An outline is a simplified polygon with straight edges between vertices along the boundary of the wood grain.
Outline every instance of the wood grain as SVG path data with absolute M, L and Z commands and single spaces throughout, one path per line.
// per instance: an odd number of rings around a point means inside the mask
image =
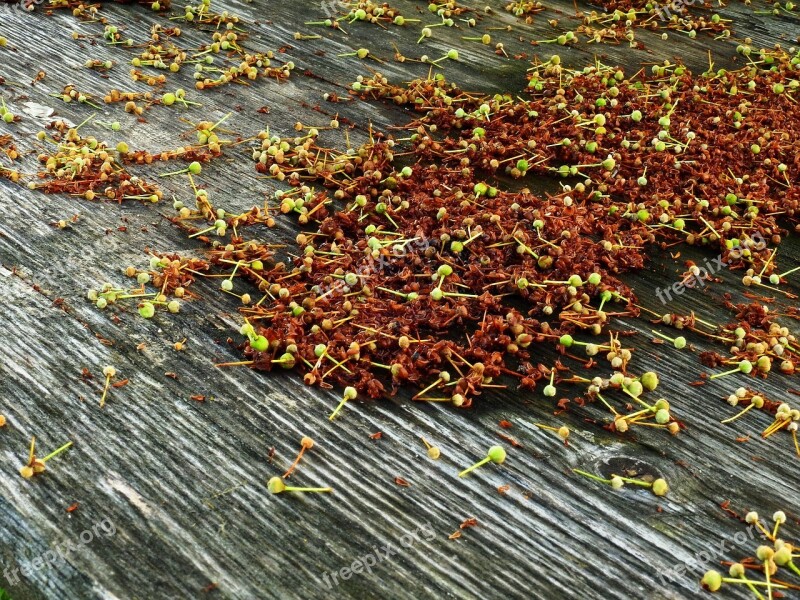
M 206 281 L 197 283 L 202 299 L 185 303 L 181 313 L 142 321 L 131 308 L 116 322 L 85 300 L 86 290 L 108 281 L 125 283 L 124 267 L 146 264 L 145 248 L 194 253 L 202 250 L 161 216 L 172 209 L 163 205 L 89 203 L 72 197 L 44 196 L 0 179 L 0 285 L 0 412 L 10 421 L 0 434 L 0 564 L 13 569 L 69 541 L 78 546 L 62 563 L 34 571 L 13 587 L 0 578 L 14 600 L 81 598 L 606 598 L 686 599 L 700 593 L 698 572 L 661 582 L 657 573 L 727 540 L 726 561 L 752 554 L 756 543 L 734 549 L 732 536 L 745 528 L 719 509 L 725 499 L 739 510 L 788 511 L 791 532 L 798 535 L 798 464 L 788 437 L 764 441 L 757 435 L 770 421 L 758 414 L 724 428 L 717 421 L 733 413 L 721 399 L 743 382 L 731 377 L 700 387 L 688 386 L 704 370 L 696 354 L 708 345 L 687 335 L 694 347 L 681 352 L 652 343 L 646 319 L 618 324 L 633 331 L 634 365 L 658 370 L 664 394 L 688 429 L 680 435 L 613 436 L 588 420 L 604 414 L 593 406 L 555 417 L 553 403 L 537 394 L 510 391 L 481 398 L 469 412 L 412 403 L 406 398 L 350 404 L 334 424 L 326 418 L 339 396 L 302 385 L 294 376 L 215 368 L 212 363 L 240 357 L 225 341 L 240 327 L 235 304 Z M 148 89 L 128 79 L 130 51 L 70 37 L 72 31 L 98 36 L 103 26 L 81 22 L 65 12 L 28 14 L 0 5 L 0 31 L 10 42 L 0 53 L 1 94 L 24 121 L 7 127 L 26 149 L 38 148 L 34 136 L 44 123 L 21 112 L 25 100 L 54 107 L 57 116 L 79 123 L 90 115 L 123 123 L 119 134 L 87 125 L 98 137 L 152 151 L 174 147 L 191 127 L 177 118 L 216 120 L 233 110 L 226 126 L 246 138 L 268 125 L 275 133 L 288 135 L 294 122 L 322 124 L 336 112 L 356 123 L 351 140 L 364 140 L 369 123 L 380 130 L 409 119 L 401 109 L 378 103 L 322 101 L 325 91 L 341 94 L 366 65 L 336 55 L 364 46 L 387 63 L 367 65 L 400 82 L 427 73 L 426 65 L 393 62 L 393 42 L 408 56 L 440 56 L 457 46 L 462 60 L 447 67 L 448 76 L 468 90 L 519 92 L 528 62 L 500 57 L 482 45 L 459 42 L 465 30 L 438 31 L 423 47 L 416 45 L 416 28 L 382 30 L 359 23 L 347 27 L 349 36 L 302 24 L 324 16 L 318 3 L 214 1 L 214 6 L 242 16 L 257 50 L 285 48 L 279 59 L 295 61 L 297 68 L 287 83 L 264 82 L 207 93 L 194 93 L 188 68 L 169 80 L 204 106 L 185 110 L 154 107 L 140 124 L 117 108 L 66 105 L 49 96 L 71 83 L 84 90 Z M 633 70 L 648 63 L 677 57 L 697 71 L 707 68 L 709 49 L 719 66 L 737 64 L 734 42 L 673 34 L 669 42 L 642 31 L 647 49 L 591 44 L 557 49 L 567 64 L 582 66 L 595 58 Z M 273 182 L 258 179 L 245 144 L 203 169 L 202 182 L 226 210 L 247 209 L 275 190 Z M 573 3 L 556 0 L 528 26 L 493 1 L 490 15 L 479 2 L 466 2 L 480 13 L 479 31 L 511 25 L 512 33 L 493 33 L 509 53 L 548 56 L 554 48 L 530 46 L 526 40 L 553 37 L 550 17 L 575 25 Z M 573 467 L 595 471 L 610 461 L 643 465 L 668 479 L 672 492 L 660 500 L 645 490 L 616 492 L 570 474 Z M 719 10 L 736 21 L 737 34 L 765 47 L 798 35 L 798 19 L 761 17 L 739 2 Z M 742 289 L 735 273 L 722 273 L 725 283 L 677 297 L 669 310 L 720 320 L 731 318 L 719 305 L 722 291 Z M 301 485 L 331 485 L 334 494 L 269 496 L 264 482 L 290 465 L 304 434 L 317 441 L 291 480 Z M 654 256 L 652 268 L 630 279 L 644 305 L 660 310 L 654 291 L 675 281 L 683 265 L 667 256 Z M 497 442 L 502 418 L 515 424 L 506 433 L 521 442 L 502 467 L 487 467 L 462 480 L 455 475 Z M 165 20 L 139 7 L 108 4 L 101 11 L 135 40 L 146 39 L 150 25 Z M 29 482 L 16 475 L 33 434 L 44 452 L 72 440 L 75 447 L 49 463 L 47 474 Z M 322 578 L 389 544 L 398 552 L 329 589 Z M 105 410 L 98 409 L 102 368 L 109 363 L 129 385 L 111 391 Z M 277 228 L 259 233 L 269 241 L 291 243 L 298 230 L 290 219 L 280 219 Z M 758 387 L 773 400 L 787 399 L 791 381 L 773 375 Z M 566 423 L 575 431 L 568 447 L 533 422 Z M 118 61 L 105 79 L 80 66 L 88 57 Z M 106 518 L 116 531 L 80 545 L 80 534 Z M 403 14 L 429 20 L 425 2 L 396 1 Z M 181 23 L 183 47 L 207 42 L 208 35 Z M 792 238 L 780 250 L 786 269 L 797 263 L 798 246 Z M 160 180 L 168 195 L 187 198 L 185 180 Z M 420 436 L 441 447 L 442 459 L 429 461 Z M 49 224 L 77 213 L 82 216 L 74 227 L 60 231 Z M 422 527 L 434 532 L 402 547 L 403 536 Z M 294 41 L 295 31 L 324 35 L 319 41 Z M 171 343 L 187 337 L 187 350 L 175 353 Z M 165 169 L 155 167 L 136 170 L 147 178 Z M 472 516 L 478 525 L 460 531 L 459 524 Z M 35 154 L 22 161 L 29 173 L 35 166 Z M 30 85 L 38 70 L 47 72 L 44 81 Z M 80 378 L 84 367 L 96 377 L 88 383 Z M 746 597 L 728 589 L 724 597 Z M 750 433 L 747 444 L 734 439 Z

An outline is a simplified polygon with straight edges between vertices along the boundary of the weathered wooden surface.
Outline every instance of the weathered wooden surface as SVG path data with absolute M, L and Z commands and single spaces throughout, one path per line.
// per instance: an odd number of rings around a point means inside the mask
M 728 539 L 724 560 L 752 554 L 755 543 L 734 549 L 731 536 L 745 527 L 723 514 L 719 502 L 769 515 L 782 508 L 798 533 L 797 464 L 788 436 L 764 441 L 756 434 L 771 421 L 761 414 L 724 428 L 716 423 L 733 412 L 720 400 L 742 382 L 730 377 L 699 388 L 687 387 L 703 370 L 696 352 L 710 346 L 689 336 L 698 349 L 681 353 L 651 343 L 645 319 L 622 324 L 641 333 L 631 339 L 638 367 L 657 365 L 663 391 L 688 429 L 675 439 L 657 433 L 617 438 L 583 419 L 602 415 L 595 407 L 553 418 L 554 405 L 537 394 L 508 393 L 482 397 L 470 411 L 410 403 L 407 399 L 349 404 L 344 417 L 331 424 L 326 418 L 339 396 L 306 387 L 292 376 L 213 368 L 213 362 L 239 358 L 224 340 L 240 326 L 234 303 L 201 280 L 202 300 L 185 303 L 182 313 L 143 321 L 131 309 L 116 323 L 85 300 L 85 291 L 106 281 L 123 284 L 126 265 L 145 266 L 145 250 L 192 252 L 200 248 L 161 217 L 168 205 L 108 204 L 34 193 L 0 179 L 0 262 L 7 270 L 0 277 L 0 411 L 10 422 L 0 433 L 0 563 L 12 569 L 70 541 L 79 547 L 62 563 L 36 570 L 13 587 L 0 575 L 12 598 L 257 598 L 388 597 L 687 598 L 699 594 L 698 573 L 660 582 L 658 573 Z M 440 56 L 458 46 L 462 62 L 447 67 L 447 75 L 467 89 L 519 91 L 527 62 L 502 59 L 482 45 L 455 44 L 464 31 L 441 31 L 420 47 L 415 44 L 417 28 L 381 30 L 361 24 L 348 27 L 350 37 L 301 24 L 324 16 L 317 3 L 223 3 L 247 22 L 254 49 L 285 47 L 298 68 L 287 83 L 265 82 L 189 96 L 205 106 L 184 111 L 155 107 L 142 125 L 116 107 L 97 119 L 121 121 L 120 134 L 97 128 L 96 136 L 152 151 L 174 147 L 189 126 L 177 118 L 216 120 L 233 108 L 227 127 L 246 137 L 265 127 L 286 135 L 295 121 L 320 125 L 336 110 L 359 125 L 352 140 L 363 139 L 368 122 L 381 129 L 407 118 L 395 107 L 358 102 L 322 103 L 323 92 L 340 93 L 362 70 L 362 63 L 335 55 L 366 45 L 387 64 L 367 63 L 397 82 L 428 72 L 422 64 L 393 62 L 393 40 L 407 56 Z M 85 90 L 146 89 L 128 80 L 128 51 L 71 40 L 70 32 L 101 35 L 102 25 L 82 23 L 65 13 L 31 15 L 0 7 L 0 32 L 13 48 L 0 49 L 1 94 L 20 114 L 24 95 L 78 124 L 95 111 L 48 97 L 70 82 Z M 649 51 L 599 44 L 558 50 L 568 63 L 583 66 L 596 53 L 605 61 L 630 67 L 677 56 L 698 71 L 707 67 L 709 47 L 719 65 L 734 63 L 734 42 L 673 34 L 669 43 L 643 32 Z M 205 168 L 201 180 L 227 210 L 246 209 L 274 190 L 273 183 L 257 179 L 245 145 Z M 615 492 L 571 475 L 572 466 L 597 471 L 608 461 L 639 462 L 670 480 L 671 494 L 661 500 L 646 491 Z M 755 45 L 790 44 L 800 31 L 797 19 L 752 16 L 753 9 L 735 2 L 720 11 L 736 20 L 738 36 L 752 36 Z M 484 15 L 475 31 L 512 24 L 514 33 L 497 34 L 510 55 L 525 51 L 548 57 L 554 47 L 535 48 L 517 40 L 553 37 L 549 11 L 525 27 L 493 0 L 494 14 Z M 332 495 L 269 496 L 264 481 L 288 467 L 304 434 L 317 440 L 293 480 L 301 485 L 332 485 Z M 718 297 L 727 288 L 741 292 L 738 274 L 723 273 L 726 283 L 676 298 L 669 310 L 724 320 Z M 524 447 L 509 450 L 508 462 L 460 480 L 454 475 L 496 442 L 501 418 L 515 423 L 510 432 Z M 683 265 L 666 257 L 655 257 L 655 266 L 632 281 L 644 305 L 660 309 L 653 289 L 675 281 Z M 48 474 L 28 482 L 17 475 L 32 434 L 44 452 L 72 439 L 73 449 L 49 463 Z M 102 12 L 135 40 L 146 39 L 149 24 L 165 20 L 139 8 L 110 5 Z M 390 543 L 395 554 L 329 590 L 321 578 Z M 112 391 L 105 410 L 98 409 L 101 368 L 111 363 L 130 384 Z M 577 430 L 567 449 L 554 436 L 525 423 L 566 423 Z M 25 114 L 23 123 L 4 127 L 31 148 L 41 123 Z M 775 375 L 758 387 L 771 398 L 789 400 L 790 381 Z M 105 80 L 78 65 L 90 57 L 120 61 Z M 105 517 L 116 531 L 82 546 L 78 536 Z M 277 229 L 262 231 L 265 239 L 290 242 L 297 231 L 291 219 L 280 219 Z M 209 39 L 187 25 L 180 44 L 189 48 Z M 798 249 L 791 239 L 780 252 L 786 269 L 797 263 Z M 433 532 L 403 549 L 400 537 L 422 526 Z M 420 436 L 442 447 L 442 460 L 428 461 Z M 188 196 L 184 180 L 159 182 L 181 199 Z M 456 541 L 447 538 L 469 516 L 479 521 Z M 76 226 L 62 232 L 48 223 L 81 214 Z M 409 18 L 426 3 L 394 2 Z M 294 41 L 293 32 L 323 33 L 325 40 Z M 188 89 L 193 84 L 187 71 L 169 80 Z M 573 3 L 557 1 L 545 4 L 573 15 Z M 79 378 L 85 366 L 97 377 L 89 384 Z M 170 345 L 187 336 L 185 352 L 175 352 Z M 33 87 L 29 83 L 41 68 L 48 75 Z M 410 488 L 394 484 L 397 475 L 411 482 Z M 208 397 L 202 404 L 189 399 L 193 393 Z M 152 175 L 164 166 L 138 171 Z M 201 591 L 215 581 L 216 592 Z M 751 433 L 747 444 L 734 439 Z

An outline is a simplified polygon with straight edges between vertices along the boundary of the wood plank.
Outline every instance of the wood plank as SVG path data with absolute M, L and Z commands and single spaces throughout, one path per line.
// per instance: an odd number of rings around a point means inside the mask
M 718 505 L 726 499 L 739 509 L 789 512 L 796 533 L 798 474 L 794 460 L 774 460 L 777 451 L 790 458 L 791 443 L 757 436 L 770 420 L 760 415 L 726 428 L 715 423 L 731 413 L 721 399 L 738 384 L 724 379 L 700 388 L 688 386 L 703 371 L 696 354 L 713 346 L 689 337 L 696 348 L 679 353 L 651 343 L 650 325 L 643 319 L 620 324 L 640 333 L 631 339 L 637 365 L 658 365 L 662 392 L 688 426 L 680 436 L 614 436 L 583 419 L 603 414 L 593 407 L 553 417 L 554 405 L 537 394 L 510 392 L 482 398 L 470 412 L 410 403 L 407 395 L 380 402 L 350 403 L 345 418 L 332 423 L 326 418 L 340 396 L 304 385 L 291 375 L 215 369 L 212 363 L 240 357 L 225 341 L 240 325 L 233 300 L 214 291 L 215 281 L 197 283 L 202 299 L 185 303 L 181 313 L 142 321 L 131 308 L 116 323 L 85 300 L 86 290 L 108 281 L 125 283 L 124 267 L 146 265 L 144 250 L 198 252 L 202 249 L 160 216 L 169 206 L 127 203 L 120 206 L 36 193 L 0 179 L 0 265 L 18 272 L 1 276 L 0 412 L 10 421 L 0 433 L 0 561 L 13 569 L 69 542 L 76 546 L 63 563 L 38 569 L 12 587 L 6 574 L 0 580 L 13 599 L 136 598 L 483 597 L 688 598 L 699 592 L 697 572 L 662 582 L 657 574 L 727 540 L 726 560 L 752 553 L 755 543 L 739 548 L 730 540 L 745 527 L 726 517 Z M 105 139 L 152 151 L 174 147 L 191 127 L 177 118 L 217 120 L 234 110 L 225 126 L 248 138 L 267 125 L 277 134 L 290 134 L 294 122 L 322 124 L 337 112 L 356 123 L 352 143 L 365 139 L 369 122 L 380 130 L 408 119 L 408 113 L 387 103 L 323 102 L 326 91 L 345 96 L 348 85 L 367 65 L 400 82 L 427 73 L 427 65 L 393 62 L 392 41 L 409 57 L 438 56 L 457 46 L 462 59 L 445 73 L 467 90 L 520 92 L 528 61 L 501 58 L 485 46 L 460 42 L 468 30 L 438 28 L 431 40 L 416 45 L 417 28 L 383 30 L 362 24 L 348 26 L 348 36 L 302 24 L 325 14 L 319 3 L 214 2 L 213 6 L 242 15 L 259 50 L 288 47 L 279 60 L 293 60 L 298 67 L 287 83 L 266 82 L 209 93 L 193 92 L 191 74 L 183 71 L 168 81 L 204 106 L 183 111 L 154 107 L 141 125 L 117 106 L 100 110 L 96 120 L 120 120 L 122 133 L 85 126 Z M 0 7 L 0 31 L 12 47 L 0 50 L 0 94 L 20 114 L 25 96 L 77 124 L 96 111 L 50 97 L 71 82 L 81 89 L 150 89 L 129 80 L 129 51 L 69 38 L 72 30 L 97 36 L 103 28 L 60 11 L 49 17 Z M 634 71 L 644 64 L 678 56 L 693 69 L 706 69 L 709 48 L 719 65 L 740 64 L 731 41 L 673 35 L 667 42 L 644 30 L 645 51 L 610 45 L 557 48 L 567 64 L 582 66 L 596 56 Z M 274 182 L 257 179 L 246 143 L 205 168 L 200 180 L 227 210 L 245 210 L 276 189 Z M 492 14 L 482 14 L 483 3 L 469 2 L 479 13 L 478 32 L 512 25 L 513 35 L 491 31 L 511 55 L 523 52 L 548 57 L 556 48 L 527 43 L 555 35 L 547 20 L 559 16 L 563 27 L 576 25 L 573 3 L 557 0 L 528 27 L 492 2 Z M 570 474 L 571 467 L 597 471 L 609 461 L 641 463 L 670 480 L 671 494 L 662 500 L 643 490 L 616 493 Z M 734 2 L 719 13 L 735 18 L 738 32 L 765 46 L 798 34 L 797 18 L 772 19 Z M 330 496 L 269 496 L 264 482 L 290 465 L 304 434 L 316 441 L 295 481 L 334 487 Z M 662 309 L 653 290 L 677 279 L 681 264 L 664 256 L 629 281 L 646 307 Z M 515 423 L 509 433 L 522 444 L 501 468 L 487 468 L 465 480 L 455 475 L 497 442 L 502 418 Z M 676 298 L 670 309 L 680 313 L 694 309 L 711 320 L 726 319 L 719 298 L 741 275 L 723 272 L 724 284 Z M 48 465 L 48 474 L 29 483 L 16 475 L 32 435 L 45 453 L 70 440 L 75 446 Z M 166 21 L 138 7 L 108 4 L 101 11 L 135 40 L 146 39 L 151 23 Z M 398 552 L 330 589 L 323 578 L 388 544 Z M 131 384 L 111 391 L 105 410 L 98 409 L 102 368 L 110 363 Z M 25 148 L 36 148 L 35 133 L 43 124 L 24 116 L 11 130 Z M 576 431 L 566 448 L 551 434 L 525 424 L 564 422 Z M 298 230 L 290 219 L 280 219 L 277 228 L 262 231 L 266 240 L 290 244 Z M 78 66 L 88 57 L 118 61 L 106 80 Z M 787 399 L 788 379 L 774 376 L 759 386 L 773 399 Z M 116 531 L 80 544 L 80 535 L 105 518 Z M 191 197 L 184 179 L 158 180 L 168 196 Z M 424 2 L 397 1 L 403 14 L 431 21 Z M 210 36 L 180 22 L 184 47 L 205 43 Z M 336 57 L 363 45 L 387 64 Z M 442 447 L 442 460 L 428 460 L 420 436 Z M 799 260 L 794 239 L 782 246 L 787 268 Z M 48 224 L 77 213 L 81 220 L 65 231 Z M 456 540 L 447 539 L 470 516 L 479 522 Z M 161 165 L 134 170 L 150 179 L 166 169 Z M 295 31 L 324 35 L 316 41 L 294 41 Z M 420 537 L 404 549 L 401 536 L 416 530 Z M 188 348 L 179 354 L 170 345 L 186 336 Z M 40 83 L 28 85 L 40 69 L 48 74 Z M 83 367 L 96 377 L 91 383 L 80 380 Z M 35 169 L 35 156 L 25 157 L 25 170 Z M 219 587 L 215 594 L 200 591 L 214 581 Z M 710 256 L 689 248 L 683 256 Z M 395 485 L 398 475 L 412 486 Z M 746 597 L 728 589 L 725 597 Z M 750 433 L 747 444 L 734 439 Z

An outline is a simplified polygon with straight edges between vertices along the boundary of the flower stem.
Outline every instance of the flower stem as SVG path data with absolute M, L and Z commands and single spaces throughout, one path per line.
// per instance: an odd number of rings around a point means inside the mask
M 45 462 L 61 453 L 69 448 L 73 445 L 72 440 L 66 444 L 51 453 L 42 459 L 41 458 L 42 462 Z
M 735 373 L 741 371 L 739 370 L 741 369 L 738 368 L 716 374 L 709 377 L 709 381 L 726 375 Z
M 340 411 L 346 402 L 348 398 L 344 397 L 342 399 L 335 409 L 331 414 L 329 417 L 329 420 L 333 420 Z
M 583 471 L 579 469 L 572 469 L 575 473 L 579 474 L 596 481 L 606 484 L 610 484 L 612 480 L 603 478 L 593 474 Z
M 489 462 L 491 460 L 488 456 L 475 464 L 459 473 L 459 477 L 462 477 L 479 467 Z
M 751 404 L 737 414 L 720 422 L 723 424 L 727 424 L 745 415 L 748 411 L 752 409 L 755 405 L 751 403 Z M 737 369 L 732 372 L 739 371 Z
M 103 393 L 100 400 L 100 408 L 104 408 L 105 401 L 109 387 L 110 382 L 111 378 L 111 375 L 106 375 L 106 379 Z

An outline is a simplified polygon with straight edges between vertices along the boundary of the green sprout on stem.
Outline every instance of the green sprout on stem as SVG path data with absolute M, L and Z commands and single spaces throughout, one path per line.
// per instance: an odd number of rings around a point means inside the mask
M 763 397 L 756 395 L 750 399 L 750 404 L 741 411 L 732 417 L 731 417 L 720 422 L 723 424 L 727 424 L 732 422 L 738 419 L 746 414 L 754 408 L 760 409 L 764 407 L 765 401 Z M 738 402 L 738 396 L 737 398 L 737 404 Z
M 266 337 L 257 334 L 253 326 L 247 321 L 240 329 L 240 333 L 247 336 L 249 341 L 250 346 L 254 351 L 261 352 L 266 352 L 269 347 L 269 342 Z
M 398 26 L 402 26 L 408 23 L 416 22 L 420 22 L 420 19 L 411 19 L 404 17 L 400 15 L 398 15 L 394 18 L 393 23 Z
M 351 18 L 349 22 L 352 23 L 358 20 L 366 20 L 367 14 L 364 9 L 358 9 L 352 12 L 347 16 Z
M 733 369 L 720 373 L 710 376 L 709 379 L 711 380 L 728 375 L 740 372 L 746 374 L 751 373 L 753 369 L 753 365 L 751 361 L 744 359 L 738 363 L 737 367 Z
M 444 60 L 458 60 L 459 56 L 458 51 L 454 49 L 450 49 L 444 56 L 438 59 L 434 60 L 429 60 L 430 63 L 439 66 L 439 63 Z
M 601 350 L 613 350 L 610 346 L 601 345 L 577 341 L 569 334 L 563 334 L 558 341 L 559 345 L 568 348 L 579 345 L 581 346 L 585 346 L 588 355 L 593 356 L 597 354 Z
M 105 402 L 110 385 L 111 380 L 116 374 L 116 369 L 110 365 L 103 368 L 103 373 L 105 377 L 105 383 L 103 392 L 100 401 L 100 408 L 104 407 Z
M 353 52 L 338 54 L 338 57 L 346 57 L 355 56 L 360 59 L 364 59 L 370 56 L 370 51 L 366 48 L 359 48 L 357 51 Z
M 334 410 L 329 417 L 329 420 L 333 420 L 348 400 L 354 400 L 357 396 L 357 390 L 353 387 L 349 386 L 345 388 L 342 399 Z
M 462 36 L 461 40 L 470 41 L 478 41 L 483 44 L 487 45 L 491 43 L 491 37 L 488 33 L 478 37 L 470 36 Z
M 666 480 L 662 478 L 658 478 L 651 482 L 643 480 L 624 477 L 612 474 L 608 479 L 577 469 L 573 469 L 574 472 L 581 475 L 598 482 L 609 485 L 614 489 L 621 489 L 626 483 L 637 486 L 649 488 L 657 496 L 665 496 L 669 490 Z
M 51 453 L 42 459 L 37 459 L 35 455 L 35 445 L 36 439 L 34 435 L 31 441 L 28 463 L 19 469 L 19 473 L 23 478 L 28 479 L 45 471 L 46 467 L 44 463 L 70 448 L 74 444 L 71 441 Z
M 192 238 L 215 230 L 218 236 L 222 237 L 225 235 L 227 227 L 227 223 L 222 219 L 217 219 L 212 226 L 209 227 L 194 233 L 187 237 Z
M 800 270 L 800 265 L 780 274 L 774 274 L 776 273 L 771 274 L 769 280 L 772 285 L 778 285 L 781 281 L 784 278 L 788 275 L 797 271 Z
M 672 338 L 655 330 L 651 330 L 652 333 L 656 335 L 673 343 L 673 345 L 676 349 L 680 350 L 686 347 L 687 342 L 685 337 L 681 336 L 675 337 L 677 338 Z
M 292 369 L 296 363 L 296 359 L 291 352 L 285 352 L 277 359 L 270 361 L 274 364 L 279 364 L 285 369 Z
M 281 477 L 275 476 L 268 481 L 268 489 L 273 494 L 278 494 L 284 492 L 303 492 L 324 493 L 331 492 L 334 490 L 330 487 L 320 488 L 287 486 Z
M 202 171 L 202 165 L 196 161 L 192 161 L 185 170 L 184 169 L 172 172 L 160 174 L 159 177 L 164 177 L 187 173 L 194 175 L 199 175 Z
M 472 471 L 491 461 L 497 464 L 502 464 L 506 458 L 506 451 L 500 446 L 496 445 L 489 448 L 487 455 L 485 458 L 459 473 L 458 477 L 463 477 Z
M 535 44 L 543 44 L 556 43 L 560 45 L 565 45 L 569 42 L 573 42 L 576 38 L 575 34 L 571 31 L 569 31 L 564 34 L 559 35 L 555 38 L 548 40 L 539 40 L 535 41 Z
M 232 280 L 242 263 L 241 261 L 237 261 L 229 277 L 223 280 L 220 286 L 223 291 L 230 293 L 233 288 L 233 282 Z
M 200 103 L 189 101 L 185 99 L 185 93 L 181 88 L 174 93 L 170 92 L 163 94 L 161 101 L 165 106 L 171 106 L 178 102 L 182 104 L 187 108 L 191 105 L 196 106 L 203 106 Z
M 549 384 L 545 386 L 543 390 L 543 394 L 547 397 L 554 397 L 557 391 L 554 385 L 553 386 L 555 372 L 555 368 L 552 368 L 550 374 L 550 379 Z
M 743 565 L 739 563 L 734 563 L 730 568 L 729 573 L 733 576 L 729 577 L 723 577 L 717 570 L 711 570 L 705 573 L 701 581 L 702 585 L 712 592 L 718 591 L 721 587 L 723 583 L 734 584 L 746 584 L 759 600 L 765 600 L 755 586 L 764 586 L 768 589 L 768 593 L 771 599 L 773 589 L 788 589 L 787 586 L 762 581 L 747 579 L 744 574 L 745 569 Z
M 540 429 L 552 431 L 556 433 L 560 439 L 564 441 L 566 445 L 570 432 L 569 428 L 565 425 L 559 427 L 555 427 L 538 423 L 534 423 L 534 427 L 535 426 Z

